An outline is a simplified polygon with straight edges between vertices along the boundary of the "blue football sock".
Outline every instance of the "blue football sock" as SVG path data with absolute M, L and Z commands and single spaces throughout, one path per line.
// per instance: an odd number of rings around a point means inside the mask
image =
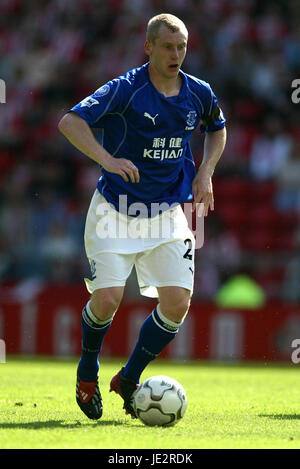
M 78 367 L 78 373 L 81 380 L 89 382 L 90 381 L 95 381 L 97 377 L 99 369 L 99 365 L 98 356 L 101 350 L 104 338 L 111 324 L 113 318 L 112 317 L 104 321 L 99 320 L 92 312 L 88 302 L 82 313 L 81 323 L 82 331 L 82 353 Z
M 147 365 L 160 354 L 163 349 L 175 338 L 179 328 L 182 323 L 177 323 L 168 319 L 161 313 L 159 304 L 146 319 L 142 325 L 137 343 L 123 371 L 123 375 L 139 383 L 140 376 Z

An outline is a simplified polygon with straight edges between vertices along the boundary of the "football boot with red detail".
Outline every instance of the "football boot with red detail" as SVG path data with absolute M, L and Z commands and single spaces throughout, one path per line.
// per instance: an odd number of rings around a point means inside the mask
M 124 402 L 123 408 L 126 410 L 126 414 L 130 414 L 132 418 L 137 418 L 137 417 L 132 406 L 132 398 L 133 392 L 140 386 L 136 382 L 130 379 L 123 376 L 123 367 L 112 379 L 110 385 L 110 392 L 114 391 L 115 392 L 120 395 Z
M 103 410 L 103 404 L 101 395 L 98 384 L 98 379 L 94 382 L 86 382 L 81 380 L 77 373 L 76 394 L 76 399 L 77 403 L 80 408 L 89 419 L 96 420 L 101 418 Z

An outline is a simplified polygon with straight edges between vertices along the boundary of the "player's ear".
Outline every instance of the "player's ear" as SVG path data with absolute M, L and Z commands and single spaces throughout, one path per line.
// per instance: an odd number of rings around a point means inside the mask
M 152 50 L 151 42 L 148 40 L 147 39 L 144 45 L 144 50 L 147 56 L 148 55 L 150 57 Z

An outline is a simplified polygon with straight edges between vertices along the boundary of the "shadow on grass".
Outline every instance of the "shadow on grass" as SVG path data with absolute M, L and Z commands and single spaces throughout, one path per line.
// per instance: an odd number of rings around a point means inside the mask
M 67 423 L 62 420 L 50 420 L 48 421 L 41 421 L 23 422 L 13 423 L 15 422 L 5 423 L 0 423 L 0 430 L 3 429 L 26 429 L 30 430 L 35 429 L 43 429 L 60 428 L 71 429 L 84 427 L 107 426 L 115 426 L 124 425 L 124 423 L 112 420 L 106 420 L 96 421 L 93 423 L 83 423 L 79 421 L 72 423 Z
M 300 414 L 259 414 L 258 417 L 266 417 L 271 419 L 286 420 L 300 420 Z

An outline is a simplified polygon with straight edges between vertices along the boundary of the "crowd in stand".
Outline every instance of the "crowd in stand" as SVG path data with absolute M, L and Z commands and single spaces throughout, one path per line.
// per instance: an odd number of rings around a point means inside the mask
M 281 214 L 300 215 L 300 159 L 299 104 L 293 103 L 291 83 L 300 71 L 300 4 L 296 0 L 78 0 L 0 0 L 0 78 L 6 82 L 6 103 L 0 105 L 0 282 L 19 281 L 30 278 L 40 278 L 55 282 L 79 282 L 89 273 L 83 245 L 83 232 L 87 208 L 100 174 L 95 164 L 71 146 L 58 132 L 57 124 L 61 116 L 71 107 L 107 81 L 146 61 L 143 49 L 146 24 L 151 16 L 166 11 L 179 16 L 189 28 L 189 47 L 183 70 L 209 82 L 217 95 L 228 122 L 228 142 L 214 177 L 214 184 L 224 180 L 245 180 L 254 185 L 272 182 L 274 186 L 273 207 Z M 274 252 L 246 251 L 235 232 L 227 227 L 217 210 L 205 221 L 205 246 L 196 252 L 195 294 L 202 298 L 211 298 L 226 279 L 237 272 L 246 272 L 259 282 L 276 265 L 283 274 L 270 283 L 261 281 L 269 297 L 300 301 L 300 239 L 298 225 L 293 226 L 294 240 L 293 249 Z M 203 137 L 195 134 L 192 145 L 196 163 L 201 161 Z M 216 207 L 222 203 L 222 194 L 215 199 Z

